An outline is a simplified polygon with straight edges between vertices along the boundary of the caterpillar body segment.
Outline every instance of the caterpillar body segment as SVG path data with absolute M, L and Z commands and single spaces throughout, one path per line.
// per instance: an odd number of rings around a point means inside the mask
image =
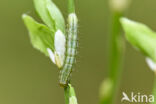
M 73 68 L 73 66 L 75 63 L 76 59 L 75 56 L 76 58 L 77 48 L 77 25 L 78 21 L 77 17 L 75 13 L 71 13 L 70 15 L 69 13 L 68 22 L 68 28 L 67 32 L 68 30 L 66 41 L 66 48 L 65 57 L 66 55 L 65 59 L 64 64 L 60 72 L 60 77 L 59 82 L 61 86 L 67 86 L 68 82 L 69 82 L 69 78 Z

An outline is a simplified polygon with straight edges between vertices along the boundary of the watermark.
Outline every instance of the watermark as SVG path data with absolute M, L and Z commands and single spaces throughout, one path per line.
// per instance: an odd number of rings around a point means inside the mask
M 123 92 L 122 91 L 123 98 L 122 96 L 121 102 L 127 102 L 136 103 L 134 102 L 139 103 L 153 103 L 155 101 L 154 96 L 155 95 L 149 95 L 138 93 L 131 92 L 129 95 L 127 93 Z

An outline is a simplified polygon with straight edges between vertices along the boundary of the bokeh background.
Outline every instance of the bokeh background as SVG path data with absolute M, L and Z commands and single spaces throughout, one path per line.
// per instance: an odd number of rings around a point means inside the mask
M 22 21 L 21 16 L 24 12 L 25 13 L 32 15 L 35 19 L 39 20 L 35 12 L 32 0 L 0 0 L 0 104 L 64 104 L 64 100 L 63 89 L 59 87 L 58 82 L 58 71 L 55 65 L 46 57 L 41 53 L 33 48 L 30 42 L 27 30 Z M 110 12 L 108 6 L 108 0 L 76 0 L 76 4 L 77 12 L 79 19 L 79 53 L 76 67 L 74 68 L 77 69 L 73 72 L 72 79 L 72 83 L 75 88 L 78 98 L 79 104 L 97 104 L 99 97 L 99 87 L 102 81 L 107 77 L 108 71 L 108 39 L 109 35 L 108 32 L 109 28 Z M 120 99 L 121 101 L 122 92 L 124 91 L 128 93 L 132 92 L 144 94 L 150 94 L 152 89 L 154 75 L 149 69 L 145 62 L 144 56 L 135 50 L 126 42 L 126 51 L 124 63 L 124 72 L 123 72 L 121 85 L 116 104 L 121 104 Z M 156 0 L 133 0 L 129 10 L 126 11 L 125 16 L 131 19 L 145 23 L 149 26 L 154 30 L 156 30 Z M 53 0 L 59 7 L 63 13 L 64 17 L 67 18 L 67 13 L 66 9 L 67 1 L 65 0 Z

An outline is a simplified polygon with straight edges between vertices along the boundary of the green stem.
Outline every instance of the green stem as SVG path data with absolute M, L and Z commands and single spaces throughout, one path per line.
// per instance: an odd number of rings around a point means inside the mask
M 68 86 L 64 88 L 65 104 L 78 104 L 77 101 L 76 95 L 74 89 L 71 85 L 72 84 L 68 84 Z M 75 9 L 74 0 L 68 0 L 68 12 L 69 14 L 74 13 L 75 13 Z
M 77 104 L 77 100 L 76 95 L 74 89 L 71 85 L 70 83 L 65 89 L 64 87 L 65 97 L 65 103 L 68 104 Z
M 156 98 L 156 72 L 155 74 L 154 78 L 155 76 L 154 81 L 154 85 L 153 89 L 154 101 Z M 156 104 L 155 100 L 153 103 L 150 104 Z
M 118 89 L 120 81 L 120 79 L 122 71 L 122 66 L 124 50 L 123 51 L 124 44 L 123 39 L 121 33 L 121 29 L 120 18 L 122 15 L 122 13 L 118 12 L 113 12 L 111 22 L 112 20 L 111 25 L 111 31 L 110 42 L 109 59 L 110 57 L 109 66 L 109 79 L 111 83 L 111 91 L 109 93 L 109 97 L 107 94 L 107 97 L 103 97 L 102 101 L 101 99 L 101 104 L 113 104 L 114 101 L 117 94 Z
M 64 92 L 65 100 L 65 104 L 69 104 L 69 97 L 68 88 L 69 90 L 68 85 L 65 89 L 64 87 Z
M 68 13 L 70 14 L 71 13 L 75 13 L 75 9 L 74 0 L 68 0 Z
M 109 66 L 110 70 L 109 77 L 111 80 L 113 84 L 111 96 L 109 100 L 110 103 L 107 104 L 113 104 L 113 100 L 114 101 L 117 94 L 118 89 L 120 82 L 121 75 L 122 71 L 122 66 L 124 50 L 123 51 L 124 44 L 123 39 L 121 33 L 121 29 L 120 18 L 122 17 L 122 13 L 114 12 L 113 14 L 112 21 L 113 19 L 112 24 L 111 36 L 110 53 L 110 62 Z

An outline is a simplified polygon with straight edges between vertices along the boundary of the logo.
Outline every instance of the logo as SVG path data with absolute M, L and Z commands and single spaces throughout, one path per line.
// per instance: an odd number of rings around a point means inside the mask
M 139 93 L 136 94 L 133 92 L 132 91 L 129 97 L 125 92 L 122 92 L 123 98 L 122 96 L 121 102 L 126 102 L 124 101 L 135 103 L 133 102 L 140 103 L 153 103 L 155 99 L 154 100 L 154 95 L 147 95 Z

